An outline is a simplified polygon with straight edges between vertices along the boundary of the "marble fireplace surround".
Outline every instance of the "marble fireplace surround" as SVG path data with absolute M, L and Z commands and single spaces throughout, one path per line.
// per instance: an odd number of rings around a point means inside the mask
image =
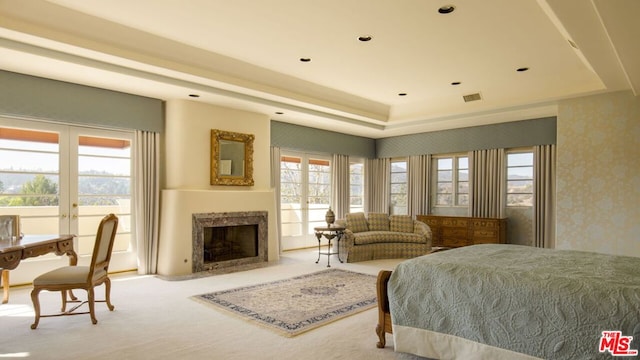
M 266 262 L 268 261 L 268 211 L 244 211 L 242 212 L 228 212 L 196 213 L 192 214 L 192 239 L 193 243 L 192 266 L 192 272 L 195 273 L 220 269 L 227 269 L 244 265 Z M 217 262 L 204 262 L 204 229 L 208 227 L 217 227 L 240 226 L 243 225 L 257 225 L 258 229 L 258 251 L 256 256 Z

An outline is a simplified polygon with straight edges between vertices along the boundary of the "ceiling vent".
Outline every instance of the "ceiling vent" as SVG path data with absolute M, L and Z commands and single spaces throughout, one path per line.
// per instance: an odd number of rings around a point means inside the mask
M 473 93 L 475 94 L 464 95 L 463 98 L 465 102 L 468 102 L 480 100 L 482 99 L 480 93 Z

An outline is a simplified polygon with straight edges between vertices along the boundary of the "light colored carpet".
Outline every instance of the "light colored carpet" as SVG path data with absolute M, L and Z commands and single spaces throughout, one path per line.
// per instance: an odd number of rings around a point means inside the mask
M 112 277 L 112 302 L 116 309 L 110 313 L 103 303 L 96 304 L 97 325 L 92 325 L 88 315 L 41 319 L 38 329 L 32 331 L 29 327 L 34 317 L 30 296 L 31 286 L 12 288 L 9 304 L 0 305 L 0 359 L 226 359 L 395 359 L 410 360 L 416 357 L 393 352 L 393 338 L 387 334 L 387 348 L 376 349 L 377 309 L 370 309 L 292 338 L 283 337 L 271 331 L 198 304 L 189 298 L 193 295 L 280 280 L 325 269 L 326 264 L 315 264 L 318 251 L 302 250 L 284 254 L 278 263 L 259 269 L 180 281 L 166 281 L 154 276 L 122 275 Z M 332 263 L 332 267 L 373 275 L 382 269 L 392 270 L 400 260 L 377 260 L 350 264 Z M 58 311 L 60 304 L 60 294 L 42 292 L 40 296 L 43 312 Z M 96 292 L 98 299 L 102 296 L 104 289 L 99 287 Z M 75 292 L 82 297 L 86 294 Z
M 375 276 L 334 268 L 277 281 L 193 296 L 192 299 L 225 311 L 253 323 L 273 330 L 285 336 L 291 337 L 377 306 Z

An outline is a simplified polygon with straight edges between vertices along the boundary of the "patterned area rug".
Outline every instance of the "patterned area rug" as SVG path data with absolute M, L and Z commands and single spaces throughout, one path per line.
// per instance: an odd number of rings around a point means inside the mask
M 278 281 L 210 293 L 193 296 L 192 299 L 229 311 L 244 319 L 271 329 L 285 336 L 292 337 L 376 306 L 376 276 L 337 269 L 327 269 L 327 270 Z

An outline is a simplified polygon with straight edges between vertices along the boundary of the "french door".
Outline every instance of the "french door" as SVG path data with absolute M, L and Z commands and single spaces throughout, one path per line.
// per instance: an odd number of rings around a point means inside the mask
M 325 215 L 330 206 L 331 196 L 331 177 L 330 158 L 326 156 L 289 152 L 283 152 L 281 158 L 281 209 L 282 237 L 281 244 L 282 250 L 289 250 L 317 246 L 317 240 L 314 236 L 313 228 L 319 226 L 326 225 Z
M 135 269 L 137 263 L 133 235 L 132 201 L 133 197 L 132 154 L 133 133 L 30 121 L 0 118 L 0 213 L 21 215 L 21 232 L 28 234 L 76 234 L 74 247 L 79 257 L 79 264 L 88 263 L 91 256 L 98 224 L 106 214 L 113 213 L 119 217 L 119 224 L 110 267 L 111 271 Z M 51 254 L 31 260 L 40 263 L 38 268 L 47 267 L 46 263 L 60 263 L 60 258 Z

